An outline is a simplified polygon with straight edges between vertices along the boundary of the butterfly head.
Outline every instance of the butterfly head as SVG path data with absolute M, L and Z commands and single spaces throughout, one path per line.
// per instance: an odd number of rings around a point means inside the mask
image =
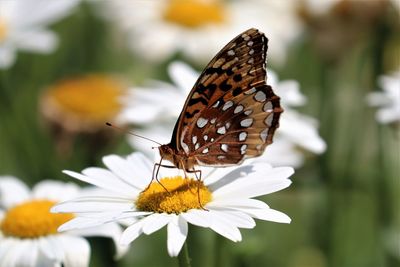
M 185 154 L 183 154 L 172 147 L 171 144 L 166 144 L 158 147 L 160 155 L 163 159 L 170 161 L 176 168 L 188 170 L 192 168 L 194 164 L 194 160 L 190 157 L 189 157 Z

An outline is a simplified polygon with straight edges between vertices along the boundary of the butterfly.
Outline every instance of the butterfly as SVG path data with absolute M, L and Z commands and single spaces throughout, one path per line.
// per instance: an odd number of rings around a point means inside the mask
M 264 34 L 255 29 L 251 28 L 236 37 L 225 46 L 210 62 L 201 74 L 187 98 L 182 111 L 175 125 L 170 143 L 159 147 L 161 158 L 160 163 L 155 165 L 160 167 L 163 160 L 169 160 L 177 168 L 187 172 L 200 172 L 195 170 L 195 166 L 201 166 L 224 167 L 239 164 L 246 158 L 256 157 L 262 154 L 267 145 L 271 144 L 275 130 L 278 128 L 280 115 L 283 111 L 280 105 L 280 99 L 266 82 L 266 54 L 268 46 L 268 40 Z

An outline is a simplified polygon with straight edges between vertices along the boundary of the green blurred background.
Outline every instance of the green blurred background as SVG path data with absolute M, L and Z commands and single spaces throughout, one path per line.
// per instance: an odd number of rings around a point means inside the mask
M 304 21 L 305 29 L 287 51 L 287 60 L 284 64 L 268 66 L 278 71 L 281 79 L 295 79 L 300 83 L 302 92 L 308 97 L 308 103 L 300 110 L 318 119 L 320 123 L 320 134 L 327 143 L 327 151 L 319 156 L 309 156 L 304 166 L 298 169 L 292 179 L 293 185 L 288 189 L 263 198 L 272 208 L 285 212 L 292 218 L 292 223 L 287 225 L 258 221 L 255 230 L 242 230 L 243 242 L 234 243 L 219 237 L 210 230 L 190 227 L 188 243 L 194 266 L 342 267 L 400 267 L 400 169 L 398 125 L 381 125 L 374 119 L 375 110 L 366 104 L 366 93 L 380 89 L 376 78 L 399 67 L 400 24 L 398 11 L 387 1 L 382 1 L 387 6 L 370 17 L 355 10 L 336 11 L 319 17 L 299 9 L 298 16 Z M 20 52 L 16 63 L 9 69 L 0 71 L 0 174 L 15 175 L 31 186 L 44 179 L 71 180 L 60 172 L 65 169 L 78 171 L 89 166 L 102 166 L 101 157 L 111 153 L 126 155 L 132 151 L 124 136 L 117 134 L 100 143 L 86 142 L 94 137 L 89 134 L 77 135 L 73 140 L 71 152 L 67 155 L 60 155 L 57 151 L 54 137 L 41 116 L 38 107 L 39 96 L 46 87 L 63 78 L 90 73 L 111 73 L 120 75 L 133 85 L 138 85 L 149 79 L 169 80 L 165 67 L 175 59 L 185 59 L 178 53 L 167 60 L 157 64 L 142 59 L 128 49 L 123 35 L 108 21 L 97 15 L 95 6 L 98 2 L 83 2 L 70 16 L 50 26 L 61 37 L 58 49 L 52 54 L 42 55 Z M 114 262 L 112 241 L 101 238 L 90 238 L 92 246 L 91 266 L 177 266 L 177 260 L 168 256 L 166 248 L 166 229 L 149 236 L 142 236 L 132 244 L 130 252 L 118 262 Z M 328 49 L 320 40 L 323 35 L 331 36 Z M 200 70 L 205 66 L 186 60 Z

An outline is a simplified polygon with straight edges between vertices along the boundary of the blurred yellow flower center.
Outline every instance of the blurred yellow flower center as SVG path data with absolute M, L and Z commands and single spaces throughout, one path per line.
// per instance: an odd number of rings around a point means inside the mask
M 6 25 L 5 20 L 0 17 L 0 44 L 6 37 L 7 33 L 7 29 Z
M 123 90 L 122 85 L 117 81 L 110 77 L 99 75 L 91 75 L 81 78 L 62 81 L 51 88 L 48 93 L 48 98 L 57 105 L 61 112 L 68 113 L 73 116 L 93 122 L 99 122 L 103 123 L 108 120 L 112 119 L 121 109 L 121 105 L 118 99 L 122 96 Z
M 57 228 L 64 223 L 70 220 L 74 217 L 72 214 L 56 214 L 50 213 L 50 209 L 56 202 L 48 200 L 33 200 L 16 206 L 7 211 L 3 219 L 0 223 L 0 230 L 5 236 L 9 236 L 21 238 L 37 238 L 39 237 L 57 233 Z
M 184 178 L 180 176 L 168 177 L 160 179 L 160 183 L 154 181 L 148 188 L 148 189 L 140 193 L 139 197 L 136 202 L 136 206 L 138 210 L 155 212 L 160 213 L 173 213 L 178 214 L 193 209 L 200 209 L 212 200 L 212 194 L 204 184 L 200 181 L 192 179 Z
M 164 20 L 171 22 L 187 27 L 194 28 L 202 26 L 209 24 L 220 24 L 225 21 L 225 16 L 223 7 L 219 1 L 191 0 L 170 0 L 169 3 L 164 12 Z

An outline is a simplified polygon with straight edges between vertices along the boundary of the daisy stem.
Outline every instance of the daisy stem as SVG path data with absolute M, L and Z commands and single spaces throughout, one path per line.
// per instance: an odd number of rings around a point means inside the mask
M 185 242 L 181 251 L 178 256 L 179 267 L 191 267 L 191 259 L 189 255 L 188 247 L 187 242 Z

